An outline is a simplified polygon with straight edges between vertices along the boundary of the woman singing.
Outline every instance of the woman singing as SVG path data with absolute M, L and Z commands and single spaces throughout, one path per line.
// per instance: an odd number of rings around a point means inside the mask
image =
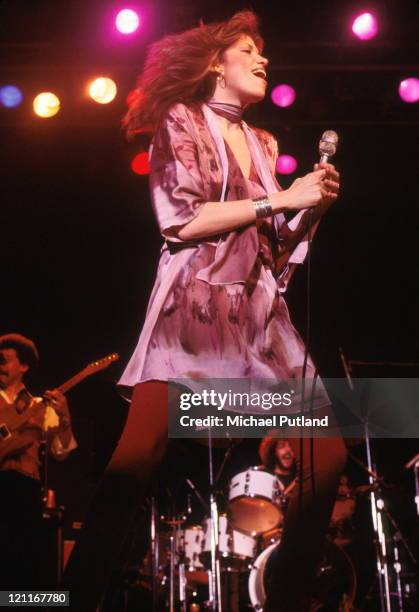
M 168 36 L 151 46 L 135 96 L 124 123 L 128 133 L 147 132 L 152 134 L 150 187 L 155 214 L 165 242 L 140 341 L 119 383 L 132 398 L 126 426 L 93 500 L 81 537 L 68 566 L 65 583 L 79 609 L 93 612 L 112 570 L 118 565 L 121 549 L 153 471 L 162 459 L 167 443 L 167 380 L 171 378 L 264 378 L 287 379 L 301 376 L 305 348 L 292 324 L 283 295 L 294 267 L 305 259 L 308 212 L 311 208 L 314 226 L 337 196 L 340 178 L 332 165 L 323 164 L 282 191 L 274 178 L 278 144 L 270 133 L 249 126 L 242 120 L 245 108 L 262 100 L 266 94 L 268 61 L 262 54 L 262 43 L 255 14 L 244 10 L 223 23 L 203 25 L 180 34 Z M 302 475 L 289 506 L 277 570 L 265 609 L 295 612 L 308 609 L 311 585 L 345 457 L 342 440 L 316 439 L 313 450 L 316 491 L 308 485 L 310 452 L 303 452 Z M 287 224 L 284 213 L 298 213 L 292 224 Z M 300 446 L 293 440 L 296 456 Z

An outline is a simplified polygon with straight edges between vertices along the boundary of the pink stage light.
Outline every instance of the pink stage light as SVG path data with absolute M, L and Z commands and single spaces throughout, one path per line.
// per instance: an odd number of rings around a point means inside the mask
M 352 31 L 359 39 L 364 40 L 369 40 L 375 37 L 378 32 L 378 23 L 376 18 L 372 13 L 366 12 L 357 16 L 354 20 L 352 24 Z
M 410 77 L 400 82 L 399 89 L 399 95 L 401 99 L 405 102 L 410 103 L 419 102 L 419 79 L 414 77 Z
M 276 167 L 277 172 L 284 175 L 291 174 L 295 172 L 297 168 L 297 160 L 291 155 L 284 154 L 279 156 L 277 160 Z
M 116 17 L 115 22 L 116 27 L 119 32 L 123 34 L 132 34 L 138 29 L 140 21 L 138 14 L 134 10 L 130 9 L 124 9 L 119 11 Z
M 271 93 L 271 98 L 274 104 L 282 108 L 290 107 L 294 102 L 296 97 L 296 93 L 295 89 L 291 86 L 287 84 L 280 84 L 273 89 Z

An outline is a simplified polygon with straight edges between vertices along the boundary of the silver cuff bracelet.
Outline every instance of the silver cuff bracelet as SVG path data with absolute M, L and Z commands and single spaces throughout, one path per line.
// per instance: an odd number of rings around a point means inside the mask
M 264 218 L 268 217 L 272 215 L 272 207 L 269 201 L 268 196 L 264 196 L 262 197 L 256 198 L 252 200 L 255 206 L 256 218 Z

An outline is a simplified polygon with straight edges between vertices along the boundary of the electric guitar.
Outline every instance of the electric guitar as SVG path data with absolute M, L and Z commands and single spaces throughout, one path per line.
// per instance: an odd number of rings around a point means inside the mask
M 25 398 L 24 406 L 18 400 L 18 405 L 5 403 L 0 406 L 0 467 L 5 460 L 16 455 L 20 454 L 33 444 L 34 440 L 33 435 L 23 433 L 24 429 L 30 426 L 29 421 L 41 417 L 49 400 L 45 398 L 41 400 L 34 398 L 28 394 Z M 114 353 L 91 363 L 78 373 L 65 382 L 56 389 L 62 393 L 65 393 L 91 375 L 105 369 L 120 358 L 117 353 Z

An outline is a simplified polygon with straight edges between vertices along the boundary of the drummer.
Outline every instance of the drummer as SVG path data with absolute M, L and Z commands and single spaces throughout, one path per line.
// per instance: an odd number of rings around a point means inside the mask
M 259 455 L 265 469 L 270 472 L 276 475 L 281 493 L 286 496 L 295 485 L 297 474 L 297 466 L 295 454 L 290 444 L 288 439 L 266 436 L 262 441 L 259 447 Z
M 287 505 L 287 497 L 289 493 L 294 487 L 296 483 L 297 471 L 297 464 L 294 452 L 290 444 L 288 439 L 271 436 L 267 436 L 261 442 L 259 448 L 259 455 L 265 470 L 275 475 L 277 479 L 280 495 L 280 502 L 283 514 L 285 513 Z M 262 550 L 281 539 L 284 515 L 282 514 L 281 519 L 276 527 L 264 533 L 261 537 L 260 545 L 261 543 Z

